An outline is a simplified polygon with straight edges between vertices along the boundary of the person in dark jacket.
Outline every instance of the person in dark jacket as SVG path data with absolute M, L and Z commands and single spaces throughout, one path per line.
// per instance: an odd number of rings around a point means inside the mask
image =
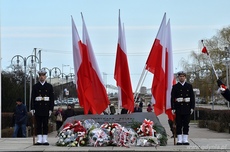
M 75 112 L 73 108 L 72 110 L 72 106 L 73 105 L 69 104 L 68 103 L 67 108 L 64 112 L 64 121 L 69 117 L 75 116 Z
M 186 82 L 186 73 L 182 71 L 180 71 L 177 76 L 178 76 L 179 81 L 177 84 L 173 85 L 171 92 L 171 102 L 172 112 L 175 116 L 176 113 L 176 127 L 177 141 L 177 145 L 189 145 L 188 139 L 189 125 L 190 119 L 190 115 L 193 113 L 195 105 L 195 98 L 192 85 Z
M 22 137 L 26 137 L 26 132 L 27 116 L 27 109 L 25 105 L 23 104 L 21 99 L 19 97 L 16 101 L 16 105 L 17 104 L 15 108 L 15 111 L 13 117 L 14 115 L 14 131 L 13 136 L 14 138 L 17 137 L 19 129 L 20 131 L 21 129 L 21 133 Z
M 124 108 L 122 108 L 121 113 L 122 114 L 127 114 L 128 112 L 128 110 Z
M 60 127 L 61 127 L 63 123 L 63 118 L 64 120 L 63 115 L 64 117 L 64 112 L 62 108 L 63 107 L 59 107 L 56 112 L 55 114 L 56 118 L 56 130 L 58 131 Z
M 218 88 L 219 86 L 218 92 L 220 92 L 220 93 L 226 100 L 230 102 L 230 92 L 226 85 L 219 79 L 217 81 Z
M 135 103 L 134 112 L 142 112 L 142 109 L 140 108 L 138 103 Z
M 39 82 L 38 82 L 32 87 L 31 102 L 31 112 L 35 117 L 36 123 L 36 127 L 35 125 L 38 140 L 37 141 L 35 144 L 36 145 L 49 145 L 47 138 L 48 138 L 48 120 L 52 113 L 54 106 L 54 97 L 53 86 L 45 81 L 46 79 L 46 72 L 44 69 L 40 69 L 42 70 L 38 71 L 39 77 Z

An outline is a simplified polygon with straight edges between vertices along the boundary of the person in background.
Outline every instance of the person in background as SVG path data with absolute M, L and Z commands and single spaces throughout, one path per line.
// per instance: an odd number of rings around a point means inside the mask
M 152 112 L 153 109 L 150 103 L 149 105 L 148 103 L 147 112 Z
M 182 71 L 179 71 L 177 75 L 179 81 L 177 84 L 173 85 L 171 92 L 171 100 L 172 114 L 177 116 L 175 120 L 176 124 L 177 144 L 178 145 L 189 145 L 188 139 L 189 125 L 190 119 L 190 115 L 193 113 L 195 105 L 195 98 L 192 85 L 186 82 L 186 73 Z
M 110 104 L 110 115 L 114 115 L 116 112 L 114 104 Z
M 75 112 L 74 109 L 73 109 L 71 104 L 69 104 L 68 103 L 67 108 L 64 112 L 64 121 L 69 117 L 75 116 Z
M 21 99 L 19 97 L 16 101 L 16 105 L 17 104 L 15 108 L 15 111 L 13 117 L 14 115 L 14 130 L 13 137 L 16 138 L 18 134 L 19 128 L 21 131 L 21 133 L 22 137 L 26 137 L 26 132 L 27 116 L 27 109 L 25 105 L 23 104 Z
M 141 108 L 140 108 L 138 103 L 135 103 L 134 112 L 142 112 Z
M 43 69 L 42 69 L 38 71 L 39 77 L 39 81 L 32 87 L 31 100 L 31 114 L 35 116 L 36 126 L 35 125 L 37 136 L 38 141 L 34 144 L 36 145 L 49 145 L 47 138 L 48 138 L 48 120 L 52 113 L 54 106 L 54 97 L 53 86 L 49 83 L 46 82 L 46 71 Z
M 58 131 L 60 127 L 61 127 L 63 123 L 63 119 L 64 113 L 62 107 L 59 107 L 56 112 L 55 114 L 56 118 L 56 130 Z
M 142 102 L 143 99 L 141 97 L 141 101 L 139 103 L 139 107 L 141 110 L 142 113 L 143 105 L 143 100 Z
M 128 110 L 124 108 L 122 108 L 121 113 L 122 114 L 127 114 L 128 112 Z

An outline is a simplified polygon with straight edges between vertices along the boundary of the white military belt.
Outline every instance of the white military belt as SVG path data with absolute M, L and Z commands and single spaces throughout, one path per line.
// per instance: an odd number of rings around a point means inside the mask
M 49 101 L 49 97 L 39 97 L 41 96 L 37 97 L 36 96 L 35 101 Z
M 179 102 L 190 102 L 190 98 L 177 98 L 176 101 Z

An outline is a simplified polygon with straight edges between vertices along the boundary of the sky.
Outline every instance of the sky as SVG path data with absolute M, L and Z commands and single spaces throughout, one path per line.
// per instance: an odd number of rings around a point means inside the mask
M 182 71 L 181 62 L 183 60 L 191 61 L 190 55 L 192 51 L 200 52 L 200 48 L 198 44 L 201 39 L 209 39 L 217 34 L 218 30 L 228 26 L 230 22 L 229 13 L 230 0 L 193 0 L 189 1 L 181 0 L 107 0 L 33 0 L 0 0 L 0 15 L 1 37 L 1 64 L 2 70 L 7 70 L 16 55 L 20 55 L 23 57 L 27 57 L 34 53 L 34 48 L 41 50 L 42 66 L 51 69 L 58 66 L 65 74 L 74 73 L 73 68 L 71 20 L 72 15 L 81 38 L 82 30 L 81 12 L 83 13 L 84 19 L 87 27 L 91 42 L 101 74 L 106 84 L 116 85 L 114 74 L 115 60 L 118 38 L 118 13 L 120 8 L 121 23 L 124 23 L 126 39 L 127 55 L 130 72 L 133 91 L 135 91 L 142 72 L 151 48 L 158 31 L 164 12 L 168 21 L 169 18 L 171 23 L 173 58 L 173 67 L 174 72 Z M 153 75 L 149 72 L 142 86 L 151 87 Z

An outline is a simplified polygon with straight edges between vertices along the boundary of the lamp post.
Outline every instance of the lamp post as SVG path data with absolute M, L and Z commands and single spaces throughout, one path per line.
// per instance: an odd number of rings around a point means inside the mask
M 74 84 L 75 82 L 75 74 L 74 73 L 70 73 L 69 72 L 68 77 L 70 77 L 70 83 L 72 80 Z
M 226 47 L 225 46 L 226 57 L 225 55 L 225 60 L 223 61 L 226 66 L 226 85 L 228 89 L 229 87 L 229 72 L 230 58 L 229 56 L 230 52 L 230 46 Z M 227 102 L 228 106 L 228 110 L 229 108 L 229 102 Z
M 51 84 L 52 71 L 53 73 L 53 78 L 56 78 L 60 76 L 61 74 L 61 70 L 57 67 L 55 67 L 51 69 L 44 67 L 41 69 L 45 69 L 47 72 L 48 70 L 50 82 Z
M 212 86 L 212 110 L 214 110 L 214 89 Z M 214 72 L 216 73 L 218 77 L 222 76 L 222 71 L 219 69 L 218 69 Z M 213 77 L 214 73 L 212 70 L 212 79 L 213 81 Z
M 71 66 L 69 65 L 62 64 L 62 71 L 60 72 L 64 73 L 63 68 L 64 67 Z
M 200 89 L 198 88 L 194 88 L 193 91 L 194 91 L 195 101 L 195 106 L 197 103 L 197 107 L 199 107 L 199 103 L 200 102 L 196 102 L 197 95 L 200 95 Z M 196 71 L 196 67 L 194 73 L 191 73 L 190 78 L 190 83 L 194 83 L 194 80 L 198 77 L 196 75 L 198 71 Z M 200 71 L 199 72 L 199 79 L 204 79 L 205 75 L 205 74 Z M 194 120 L 196 120 L 196 112 L 194 108 Z M 197 110 L 197 117 L 199 120 L 199 108 Z
M 11 64 L 15 69 L 19 69 L 23 67 L 21 66 L 24 66 L 24 102 L 26 106 L 26 78 L 27 66 L 29 67 L 31 71 L 32 70 L 36 70 L 37 62 L 35 62 L 40 60 L 34 55 L 30 55 L 27 57 L 23 57 L 20 55 L 15 55 L 11 60 Z M 30 63 L 29 61 L 28 66 L 27 64 L 27 60 L 30 59 Z M 21 64 L 22 62 L 23 64 L 23 65 Z
M 103 77 L 104 85 L 106 89 L 107 94 L 108 94 L 107 85 L 107 73 L 103 72 Z
M 64 92 L 63 88 L 63 84 L 64 76 L 66 80 L 66 84 L 68 81 L 68 75 L 67 75 L 63 73 L 59 74 L 61 75 L 61 80 L 62 84 L 61 87 L 62 95 L 61 96 L 63 101 L 63 90 Z

